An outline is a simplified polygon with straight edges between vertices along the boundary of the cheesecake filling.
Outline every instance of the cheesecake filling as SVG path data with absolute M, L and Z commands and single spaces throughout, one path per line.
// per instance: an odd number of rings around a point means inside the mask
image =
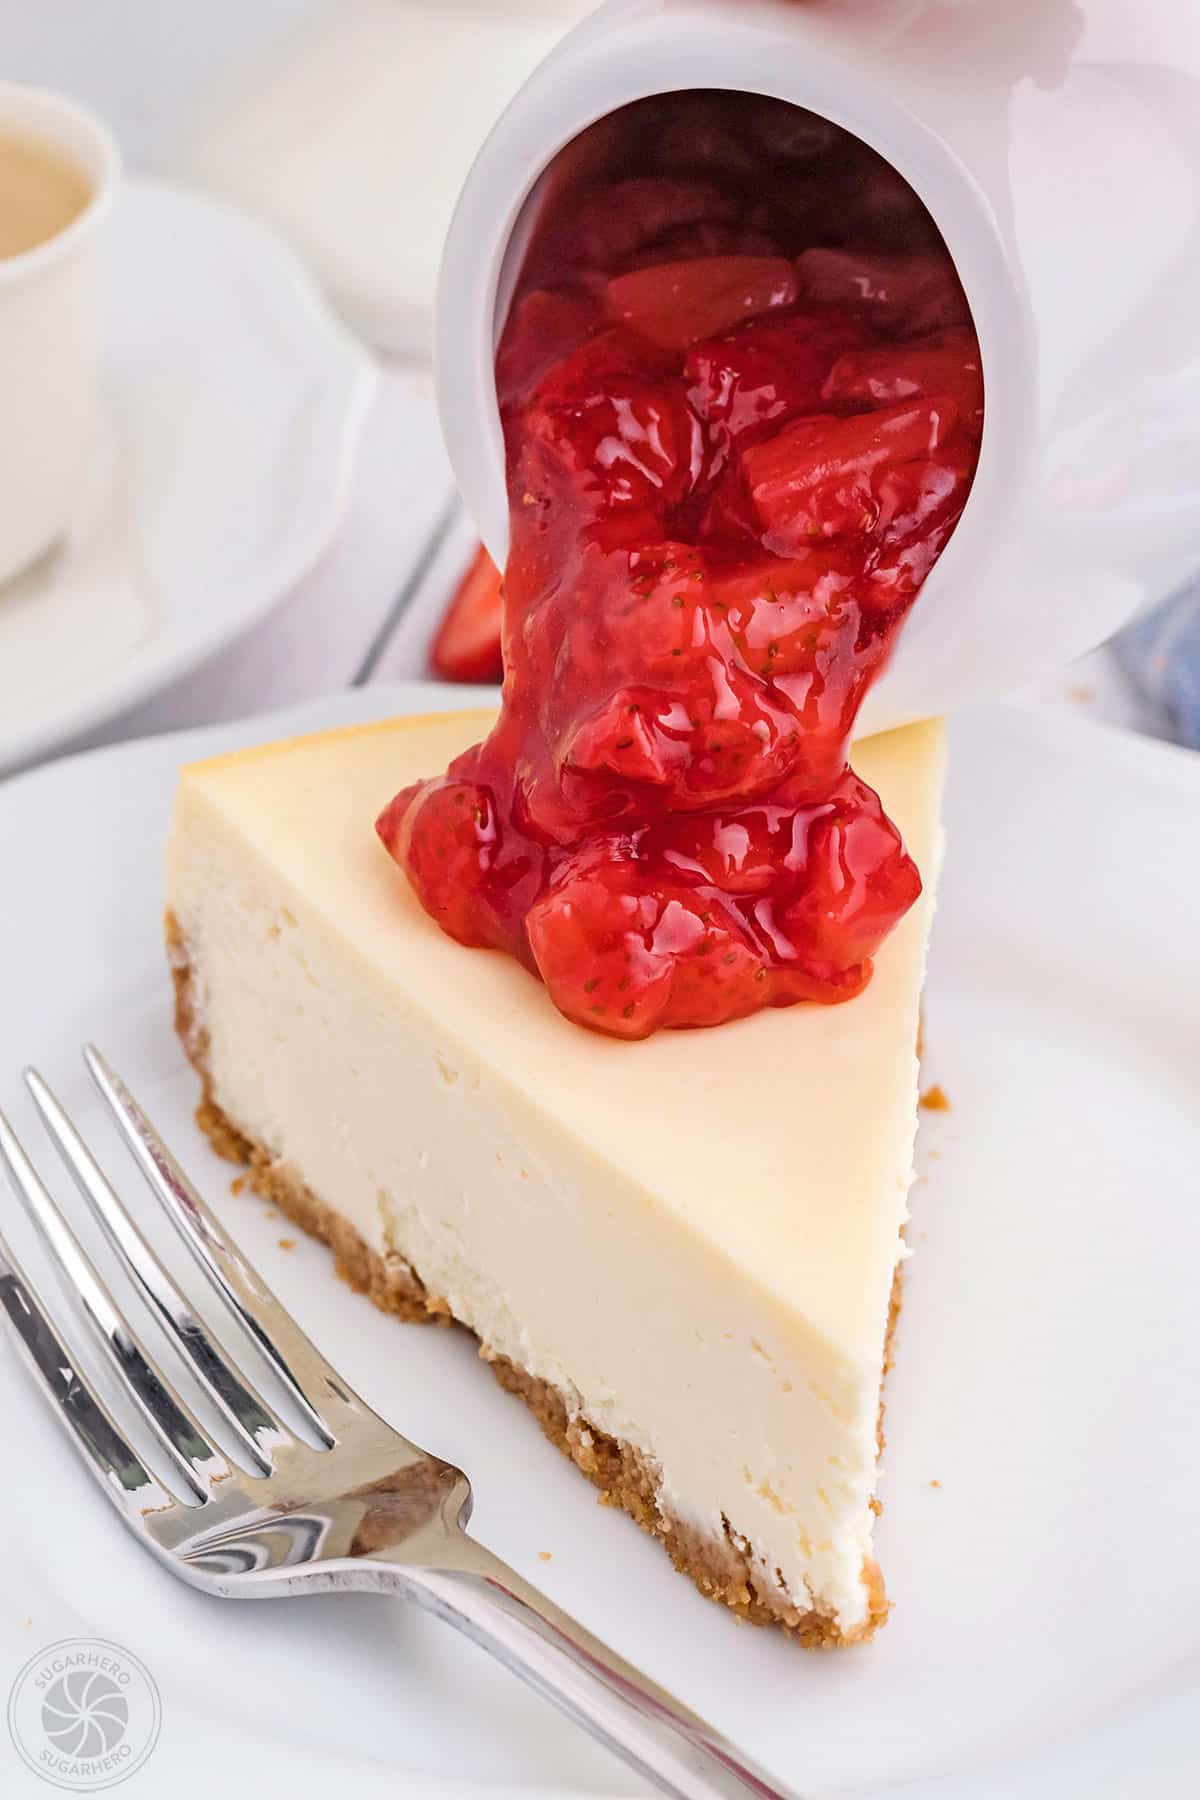
M 469 740 L 474 720 L 425 721 L 253 753 L 185 774 L 176 806 L 168 875 L 185 1041 L 219 1113 L 253 1155 L 256 1172 L 299 1220 L 340 1246 L 343 1227 L 379 1275 L 368 1280 L 373 1296 L 420 1294 L 419 1311 L 467 1325 L 510 1387 L 541 1383 L 554 1400 L 556 1440 L 653 1531 L 705 1589 L 815 1641 L 849 1641 L 874 1629 L 884 1608 L 870 1558 L 878 1406 L 889 1296 L 902 1244 L 917 1092 L 915 1037 L 929 899 L 904 921 L 855 1007 L 767 1014 L 732 1027 L 742 1051 L 726 1069 L 703 1033 L 626 1045 L 575 1030 L 547 1007 L 541 989 L 506 957 L 480 957 L 470 982 L 457 981 L 462 954 L 407 898 L 398 922 L 393 871 L 374 845 L 360 841 L 346 802 L 379 791 L 397 765 Z M 926 726 L 861 749 L 929 866 L 936 862 L 940 735 Z M 771 1131 L 746 1134 L 755 1104 L 767 1106 Z M 718 1093 L 732 1106 L 726 1128 L 714 1123 Z
M 461 944 L 507 951 L 543 980 L 554 1003 L 576 1024 L 632 1041 L 664 1027 L 716 1026 L 771 1006 L 851 1000 L 866 987 L 877 951 L 921 893 L 919 870 L 877 795 L 846 760 L 857 714 L 924 582 L 957 525 L 972 484 L 983 428 L 983 372 L 969 308 L 944 243 L 916 195 L 866 144 L 799 110 L 749 93 L 683 93 L 641 102 L 591 128 L 553 166 L 498 348 L 496 378 L 507 452 L 510 543 L 503 585 L 503 708 L 493 731 L 439 774 L 401 789 L 376 826 L 428 913 Z
M 222 1114 L 284 1184 L 303 1188 L 334 1209 L 397 1281 L 416 1276 L 434 1317 L 449 1316 L 475 1333 L 487 1360 L 502 1360 L 553 1389 L 576 1431 L 598 1431 L 635 1454 L 655 1486 L 659 1534 L 689 1526 L 718 1548 L 731 1543 L 797 1619 L 816 1611 L 850 1640 L 869 1623 L 870 1503 L 875 1483 L 878 1369 L 843 1368 L 767 1295 L 744 1289 L 706 1246 L 676 1232 L 645 1193 L 619 1191 L 593 1157 L 539 1156 L 486 1068 L 439 1032 L 426 1044 L 340 1035 L 341 1000 L 352 1018 L 359 995 L 329 988 L 330 967 L 307 919 L 301 955 L 283 913 L 298 918 L 299 897 L 288 904 L 229 909 L 230 936 L 221 941 L 219 923 L 183 905 L 178 915 L 181 964 L 191 972 L 192 1043 Z M 377 1057 L 399 1087 L 424 1093 L 420 1109 L 379 1112 L 367 1073 Z M 518 1197 L 518 1215 L 488 1196 L 497 1184 Z M 628 1334 L 620 1323 L 632 1312 L 650 1328 Z

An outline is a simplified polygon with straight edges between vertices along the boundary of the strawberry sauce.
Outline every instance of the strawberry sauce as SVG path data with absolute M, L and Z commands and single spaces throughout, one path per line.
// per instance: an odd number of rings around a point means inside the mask
M 768 1006 L 850 999 L 870 980 L 872 954 L 920 894 L 920 876 L 874 792 L 847 767 L 847 749 L 859 706 L 964 507 L 977 459 L 984 411 L 980 358 L 965 299 L 937 230 L 909 188 L 863 144 L 805 112 L 749 95 L 685 94 L 642 103 L 588 131 L 561 160 L 500 342 L 496 374 L 506 439 L 512 541 L 504 577 L 504 705 L 494 732 L 441 776 L 401 792 L 376 822 L 379 835 L 433 918 L 461 943 L 508 951 L 542 979 L 560 1011 L 582 1025 L 630 1039 L 664 1027 L 712 1026 Z

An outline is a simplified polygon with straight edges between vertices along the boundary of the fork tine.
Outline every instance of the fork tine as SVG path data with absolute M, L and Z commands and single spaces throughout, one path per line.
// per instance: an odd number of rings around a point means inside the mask
M 127 1324 L 104 1283 L 31 1164 L 4 1114 L 0 1111 L 0 1163 L 80 1307 L 85 1322 L 184 1483 L 194 1505 L 208 1500 L 208 1482 L 230 1478 L 232 1469 L 218 1450 L 212 1446 Z
M 133 1523 L 139 1523 L 148 1513 L 162 1514 L 181 1505 L 176 1496 L 144 1467 L 106 1408 L 76 1366 L 75 1359 L 51 1325 L 48 1307 L 0 1234 L 0 1316 L 5 1319 L 25 1363 L 53 1407 L 55 1416 L 113 1504 Z
M 84 1061 L 142 1172 L 195 1259 L 266 1356 L 325 1448 L 336 1442 L 318 1408 L 325 1403 L 360 1413 L 364 1406 L 289 1315 L 204 1202 L 121 1079 L 93 1045 L 84 1046 Z
M 222 1414 L 243 1451 L 249 1472 L 264 1477 L 271 1472 L 271 1461 L 267 1451 L 272 1443 L 291 1442 L 293 1438 L 250 1385 L 233 1369 L 127 1211 L 50 1088 L 35 1070 L 26 1070 L 25 1080 L 48 1134 L 110 1242 L 190 1362 L 206 1393 Z

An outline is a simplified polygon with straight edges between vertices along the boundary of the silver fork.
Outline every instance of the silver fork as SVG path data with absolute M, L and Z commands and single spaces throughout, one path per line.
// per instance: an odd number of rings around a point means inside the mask
M 354 1393 L 275 1298 L 191 1184 L 121 1080 L 90 1045 L 84 1061 L 135 1161 L 210 1284 L 260 1347 L 321 1448 L 303 1442 L 259 1393 L 190 1304 L 143 1236 L 48 1085 L 31 1069 L 25 1080 L 51 1140 L 110 1242 L 224 1421 L 237 1454 L 223 1452 L 139 1340 L 1 1112 L 0 1163 L 35 1225 L 98 1355 L 124 1391 L 121 1406 L 110 1412 L 61 1339 L 52 1309 L 0 1237 L 0 1311 L 61 1424 L 124 1523 L 178 1577 L 219 1598 L 260 1598 L 351 1590 L 403 1596 L 454 1625 L 664 1792 L 681 1800 L 789 1800 L 788 1791 L 756 1768 L 708 1725 L 599 1641 L 465 1532 L 473 1498 L 466 1474 L 401 1437 Z M 157 1443 L 167 1478 L 154 1474 L 131 1445 L 121 1412 L 142 1422 Z

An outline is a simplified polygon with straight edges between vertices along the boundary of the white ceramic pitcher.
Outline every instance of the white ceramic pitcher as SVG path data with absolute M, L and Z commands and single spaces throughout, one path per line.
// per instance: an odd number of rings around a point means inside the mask
M 761 92 L 802 105 L 860 136 L 905 175 L 940 227 L 972 306 L 985 371 L 986 419 L 977 478 L 960 526 L 923 589 L 891 663 L 863 707 L 862 730 L 880 729 L 1013 689 L 1085 652 L 1200 566 L 1200 9 L 1195 0 L 703 0 L 610 0 L 557 46 L 495 126 L 467 179 L 445 248 L 437 318 L 437 380 L 447 446 L 467 503 L 490 552 L 502 562 L 508 542 L 503 450 L 493 377 L 493 352 L 536 206 L 538 179 L 560 149 L 595 119 L 648 94 L 705 86 Z

